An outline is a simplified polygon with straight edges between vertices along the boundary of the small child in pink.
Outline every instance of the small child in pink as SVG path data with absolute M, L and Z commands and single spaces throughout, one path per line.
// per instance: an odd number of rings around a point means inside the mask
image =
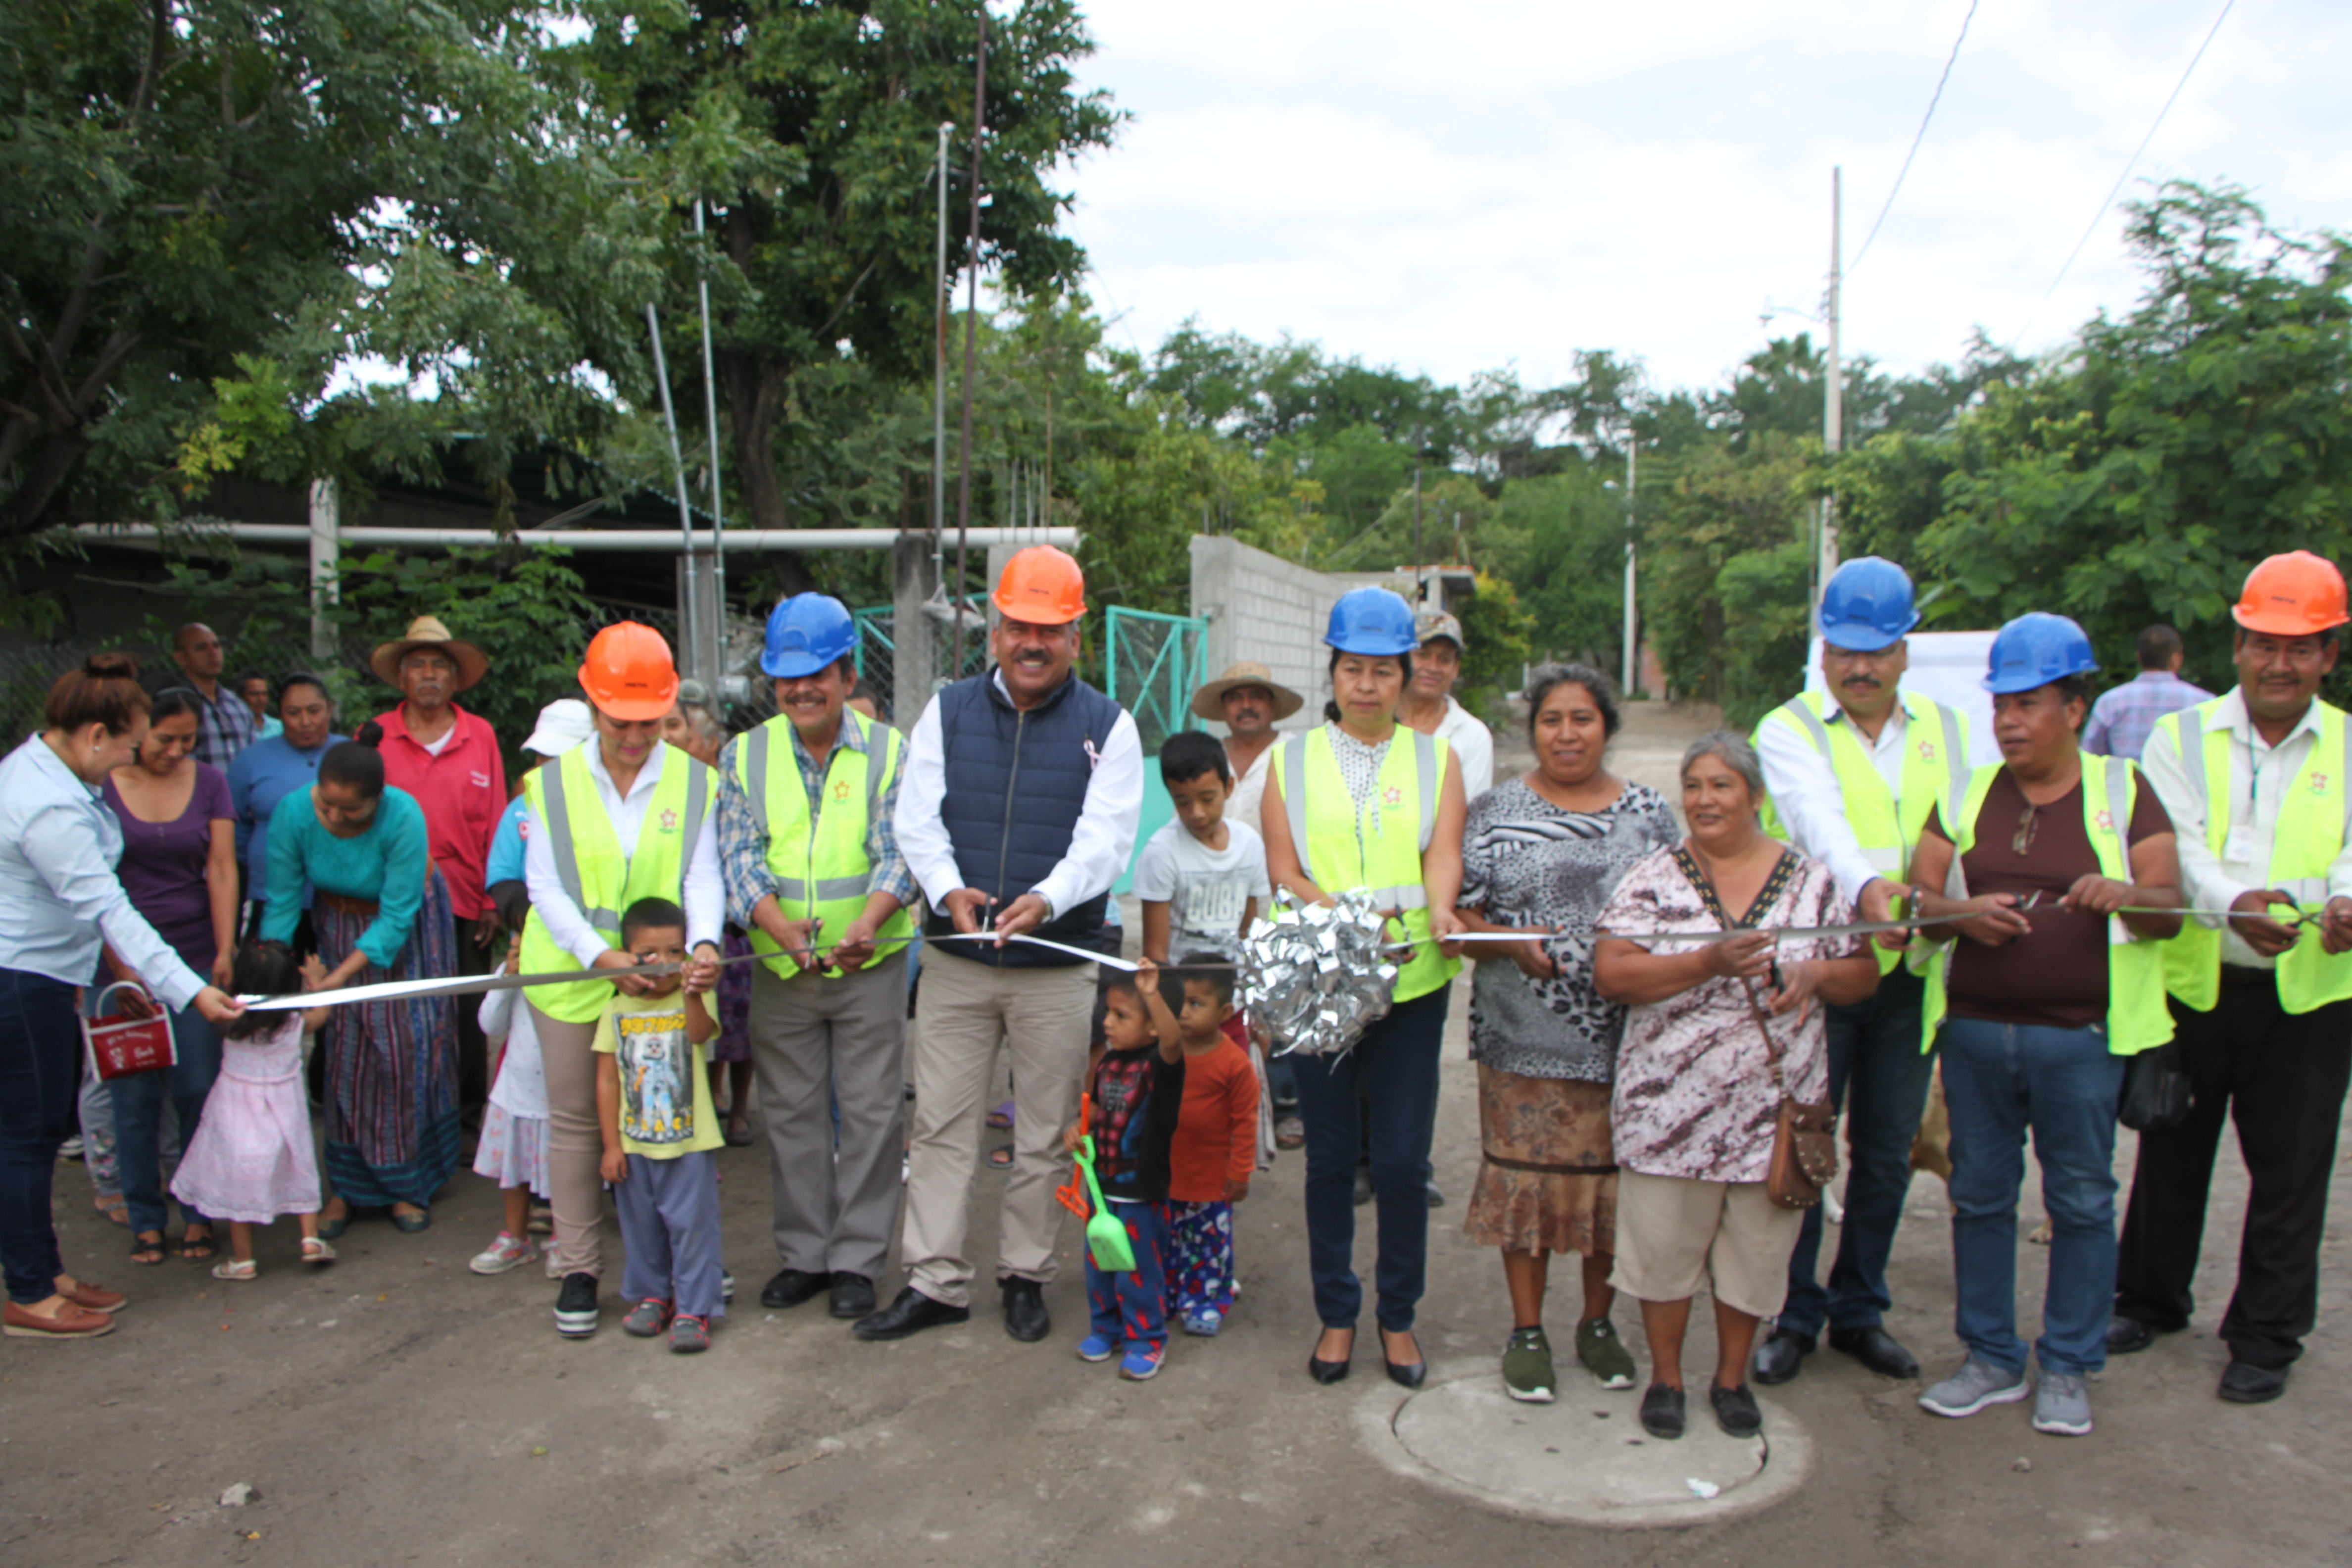
M 223 1066 L 172 1184 L 173 1194 L 192 1210 L 229 1223 L 232 1256 L 214 1265 L 212 1275 L 224 1280 L 248 1281 L 257 1278 L 252 1229 L 289 1213 L 299 1217 L 303 1263 L 320 1265 L 334 1261 L 335 1250 L 317 1234 L 321 1192 L 302 1072 L 304 1033 L 322 1026 L 331 1009 L 323 1007 L 246 1013 L 225 1030 Z M 315 980 L 282 942 L 255 940 L 239 949 L 233 965 L 233 990 L 238 995 L 278 996 L 315 989 Z

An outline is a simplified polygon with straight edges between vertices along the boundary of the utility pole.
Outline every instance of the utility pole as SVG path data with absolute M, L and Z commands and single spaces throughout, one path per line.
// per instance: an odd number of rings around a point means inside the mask
M 1417 612 L 1425 601 L 1424 575 L 1423 559 L 1422 464 L 1417 451 L 1414 469 L 1413 494 L 1414 506 L 1412 544 L 1412 567 L 1415 582 L 1414 605 Z
M 977 316 L 977 289 L 981 263 L 980 235 L 982 151 L 985 125 L 985 78 L 988 16 L 984 5 L 979 9 L 971 179 L 969 215 L 969 285 L 961 401 L 960 463 L 958 572 L 952 594 L 954 610 L 950 660 L 950 679 L 961 678 L 963 658 L 962 630 L 965 609 L 973 425 L 973 387 Z
M 1840 350 L 1842 274 L 1842 167 L 1832 167 L 1832 260 L 1826 301 L 1827 351 L 1823 437 L 1825 452 L 1834 457 L 1842 448 L 1843 423 L 1843 391 Z M 1839 556 L 1833 502 L 1825 496 L 1821 504 L 1819 580 L 1823 586 L 1837 566 Z
M 955 128 L 951 121 L 939 126 L 936 158 L 937 204 L 937 241 L 935 285 L 934 443 L 930 507 L 935 573 L 937 576 L 943 540 L 947 337 L 950 302 L 947 289 L 948 203 L 948 156 L 950 138 Z
M 1636 441 L 1629 423 L 1625 489 L 1625 560 L 1623 587 L 1623 644 L 1622 660 L 1621 690 L 1629 700 L 1637 695 L 1639 631 L 1636 593 L 1637 574 L 1635 517 Z
M 714 360 L 710 324 L 709 291 L 707 273 L 698 279 L 709 447 L 709 494 L 712 523 L 711 601 L 714 607 L 710 658 L 707 670 L 717 713 L 724 712 L 727 639 L 725 552 Z M 704 203 L 698 195 L 695 211 L 697 238 L 705 234 Z

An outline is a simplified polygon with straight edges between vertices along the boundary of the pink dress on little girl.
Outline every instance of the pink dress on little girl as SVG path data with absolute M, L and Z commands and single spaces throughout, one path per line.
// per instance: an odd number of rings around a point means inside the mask
M 284 1215 L 320 1212 L 321 1189 L 302 1074 L 302 1014 L 293 1009 L 271 1033 L 245 1039 L 225 1038 L 223 1065 L 173 1182 L 172 1193 L 194 1211 L 224 1221 L 265 1225 Z

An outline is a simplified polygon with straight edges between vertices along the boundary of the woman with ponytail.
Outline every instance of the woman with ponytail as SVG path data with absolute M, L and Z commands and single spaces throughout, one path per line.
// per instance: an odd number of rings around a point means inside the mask
M 268 841 L 268 900 L 261 935 L 270 941 L 289 942 L 300 919 L 305 881 L 313 889 L 310 911 L 318 948 L 312 968 L 320 992 L 387 981 L 445 978 L 457 973 L 456 933 L 448 889 L 430 858 L 425 814 L 411 795 L 385 784 L 381 726 L 372 721 L 323 754 L 313 786 L 287 793 L 271 814 Z M 333 1193 L 321 1215 L 319 1234 L 331 1240 L 342 1233 L 352 1208 L 390 1209 L 394 1227 L 412 1234 L 428 1226 L 430 1201 L 456 1168 L 460 1148 L 456 1013 L 448 997 L 389 999 L 336 1007 L 331 1032 L 325 1036 L 325 1174 Z
M 190 967 L 135 910 L 114 871 L 123 849 L 121 824 L 100 801 L 99 789 L 113 770 L 132 762 L 149 726 L 150 699 L 138 683 L 136 662 L 124 655 L 99 655 L 58 679 L 47 694 L 42 730 L 0 761 L 0 1266 L 7 1294 L 0 1330 L 8 1336 L 74 1341 L 110 1332 L 125 1298 L 66 1272 L 51 1220 L 51 1184 L 58 1148 L 73 1129 L 81 1052 L 73 994 L 97 973 L 103 946 L 168 1008 L 193 1008 L 215 1026 L 237 1017 L 239 1005 Z

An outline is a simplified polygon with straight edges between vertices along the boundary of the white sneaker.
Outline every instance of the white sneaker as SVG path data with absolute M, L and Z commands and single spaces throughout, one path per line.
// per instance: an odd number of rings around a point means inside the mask
M 471 1259 L 468 1266 L 471 1271 L 478 1275 L 490 1276 L 508 1272 L 530 1259 L 536 1250 L 528 1237 L 517 1237 L 502 1229 L 489 1247 Z

